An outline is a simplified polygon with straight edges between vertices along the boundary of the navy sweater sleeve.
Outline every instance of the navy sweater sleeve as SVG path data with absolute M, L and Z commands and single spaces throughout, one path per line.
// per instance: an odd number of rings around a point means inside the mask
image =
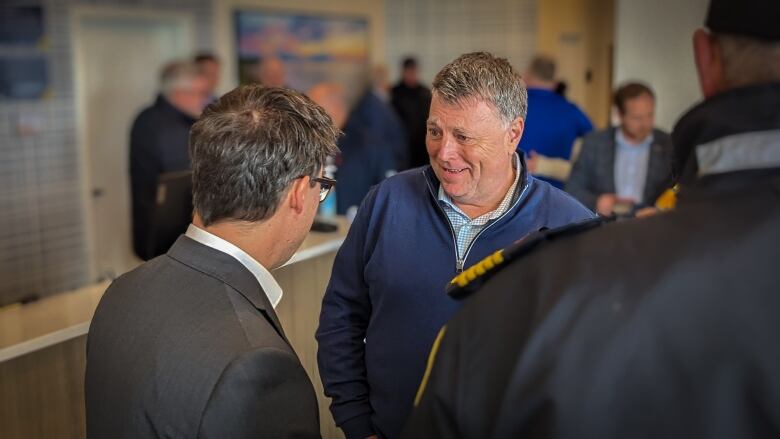
M 363 202 L 344 242 L 336 256 L 329 284 L 324 296 L 316 338 L 318 342 L 318 365 L 326 396 L 333 398 L 330 408 L 337 425 L 343 429 L 347 438 L 364 438 L 374 434 L 371 418 L 372 411 L 369 401 L 369 390 L 366 377 L 366 368 L 364 359 L 366 331 L 371 313 L 371 306 L 368 289 L 363 273 L 366 254 L 365 244 L 369 221 L 375 195 L 374 188 Z

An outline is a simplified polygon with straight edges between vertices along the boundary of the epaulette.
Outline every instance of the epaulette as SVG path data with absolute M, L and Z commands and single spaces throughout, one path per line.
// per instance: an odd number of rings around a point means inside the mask
M 553 229 L 545 229 L 532 233 L 502 249 L 498 250 L 462 272 L 452 279 L 446 288 L 447 294 L 455 299 L 462 299 L 479 289 L 487 280 L 500 271 L 511 262 L 520 258 L 530 253 L 542 243 L 556 240 L 566 237 L 579 234 L 615 220 L 614 217 L 600 217 L 587 220 Z

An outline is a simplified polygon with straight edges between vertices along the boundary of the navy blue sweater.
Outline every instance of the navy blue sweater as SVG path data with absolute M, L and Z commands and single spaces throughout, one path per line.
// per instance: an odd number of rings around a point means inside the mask
M 319 327 L 316 336 L 319 343 L 318 364 L 326 395 L 332 398 L 331 410 L 336 421 L 349 438 L 364 438 L 372 433 L 391 438 L 398 436 L 411 409 L 414 395 L 423 374 L 428 353 L 437 332 L 461 305 L 445 294 L 444 287 L 456 274 L 457 257 L 452 227 L 436 200 L 439 183 L 430 167 L 426 166 L 399 174 L 374 187 L 365 198 L 344 243 L 336 256 L 331 278 L 324 297 Z M 499 248 L 543 227 L 557 227 L 592 217 L 592 213 L 569 195 L 522 172 L 520 194 L 508 212 L 488 225 L 474 241 L 465 258 L 465 267 L 475 263 Z

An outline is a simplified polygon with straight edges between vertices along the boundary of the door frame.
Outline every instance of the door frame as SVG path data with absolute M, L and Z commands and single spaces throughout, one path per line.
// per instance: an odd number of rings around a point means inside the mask
M 86 18 L 99 20 L 124 19 L 139 19 L 151 21 L 173 21 L 184 30 L 185 37 L 191 53 L 195 45 L 195 18 L 192 12 L 164 10 L 143 7 L 139 8 L 118 6 L 101 6 L 79 5 L 71 7 L 69 20 L 72 57 L 73 94 L 75 110 L 75 139 L 77 144 L 78 170 L 81 192 L 80 202 L 83 218 L 82 222 L 87 252 L 86 258 L 89 283 L 95 282 L 99 274 L 97 259 L 97 244 L 94 234 L 94 212 L 92 200 L 93 177 L 90 167 L 87 126 L 87 98 L 85 94 L 85 55 L 81 47 L 82 35 L 81 22 Z M 124 137 L 130 133 L 122 133 Z

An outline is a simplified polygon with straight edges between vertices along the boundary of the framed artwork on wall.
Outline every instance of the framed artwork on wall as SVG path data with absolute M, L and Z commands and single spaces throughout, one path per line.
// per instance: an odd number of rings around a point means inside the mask
M 348 99 L 352 101 L 363 91 L 369 67 L 369 23 L 367 18 L 358 16 L 320 15 L 270 10 L 237 10 L 234 15 L 239 78 L 241 83 L 256 82 L 262 63 L 272 60 L 283 63 L 285 75 L 284 85 L 304 92 L 320 82 L 334 82 L 343 86 Z

